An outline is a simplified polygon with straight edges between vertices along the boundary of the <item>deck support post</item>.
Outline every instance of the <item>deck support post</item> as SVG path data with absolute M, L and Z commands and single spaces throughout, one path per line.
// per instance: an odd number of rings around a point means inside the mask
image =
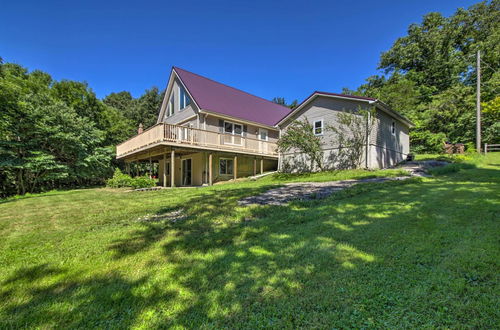
M 167 153 L 166 151 L 163 155 L 163 187 L 166 187 L 167 185 Z
M 255 176 L 257 172 L 257 161 L 255 157 L 254 156 L 253 163 L 253 175 Z
M 152 160 L 150 155 L 149 157 L 149 177 L 151 180 L 152 176 Z
M 172 188 L 175 187 L 175 151 L 172 147 L 171 154 L 170 172 L 171 178 L 171 186 Z
M 213 183 L 212 162 L 212 153 L 210 153 L 208 159 L 209 164 L 208 165 L 208 175 L 209 179 L 208 182 L 211 187 Z
M 264 174 L 263 173 L 264 165 L 263 167 L 264 160 L 265 159 L 261 158 L 260 163 L 260 174 Z
M 234 159 L 234 160 L 233 164 L 234 162 L 233 175 L 233 179 L 236 180 L 237 178 L 237 167 L 238 169 L 237 162 L 237 157 L 235 154 Z

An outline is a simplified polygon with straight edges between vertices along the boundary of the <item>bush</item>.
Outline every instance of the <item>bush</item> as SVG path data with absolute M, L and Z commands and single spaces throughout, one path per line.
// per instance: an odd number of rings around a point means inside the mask
M 148 177 L 146 176 L 142 176 L 140 177 L 132 178 L 131 185 L 132 189 L 147 188 L 156 186 L 156 180 Z
M 117 168 L 114 173 L 113 177 L 107 180 L 105 184 L 109 187 L 114 188 L 130 187 L 134 189 L 143 188 L 147 188 L 152 187 L 156 185 L 156 180 L 148 177 L 144 176 L 133 178 L 128 175 L 123 173 Z

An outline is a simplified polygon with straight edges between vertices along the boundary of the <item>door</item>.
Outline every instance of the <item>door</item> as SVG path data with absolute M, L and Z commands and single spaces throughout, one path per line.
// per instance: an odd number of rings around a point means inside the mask
M 267 129 L 259 128 L 258 136 L 259 142 L 259 151 L 262 153 L 267 153 L 268 149 L 268 142 L 267 144 L 268 138 L 268 131 Z
M 192 159 L 183 159 L 182 162 L 182 185 L 185 186 L 190 186 L 192 183 Z

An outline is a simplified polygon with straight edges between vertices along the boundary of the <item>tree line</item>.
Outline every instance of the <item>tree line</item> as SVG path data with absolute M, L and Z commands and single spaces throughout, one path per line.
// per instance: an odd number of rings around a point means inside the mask
M 444 141 L 467 144 L 469 150 L 474 150 L 476 115 L 476 51 L 481 50 L 481 67 L 482 137 L 484 143 L 500 143 L 500 0 L 480 2 L 466 9 L 459 9 L 449 18 L 435 12 L 425 15 L 421 23 L 409 25 L 407 35 L 396 40 L 392 47 L 381 55 L 379 65 L 382 74 L 369 77 L 366 82 L 354 90 L 344 89 L 345 93 L 378 98 L 413 121 L 416 127 L 410 131 L 411 148 L 415 152 L 442 152 Z
M 17 64 L 4 62 L 0 59 L 0 197 L 57 188 L 101 184 L 110 176 L 118 165 L 115 159 L 115 145 L 134 135 L 139 124 L 149 127 L 155 123 L 162 98 L 162 93 L 155 86 L 136 99 L 127 91 L 113 93 L 100 100 L 86 83 L 68 80 L 55 81 L 49 74 L 38 70 L 31 71 Z M 409 25 L 407 35 L 396 40 L 392 47 L 381 55 L 379 67 L 382 73 L 368 78 L 365 83 L 354 90 L 344 88 L 343 93 L 374 97 L 382 100 L 414 122 L 417 126 L 409 132 L 413 152 L 441 152 L 444 141 L 466 143 L 472 150 L 475 137 L 475 116 L 476 52 L 481 49 L 482 55 L 483 142 L 500 144 L 500 0 L 480 2 L 467 9 L 459 9 L 449 18 L 437 13 L 430 13 L 424 16 L 421 23 Z M 274 98 L 274 102 L 293 108 L 297 106 L 297 100 L 288 105 L 283 98 Z
M 147 90 L 139 98 L 133 98 L 129 92 L 113 93 L 100 100 L 86 83 L 68 80 L 55 81 L 48 73 L 36 70 L 30 72 L 20 65 L 12 63 L 3 63 L 0 58 L 0 197 L 36 192 L 55 188 L 74 187 L 102 184 L 104 180 L 112 175 L 117 164 L 115 157 L 115 145 L 134 135 L 140 122 L 146 127 L 154 124 L 162 99 L 162 93 L 155 87 Z

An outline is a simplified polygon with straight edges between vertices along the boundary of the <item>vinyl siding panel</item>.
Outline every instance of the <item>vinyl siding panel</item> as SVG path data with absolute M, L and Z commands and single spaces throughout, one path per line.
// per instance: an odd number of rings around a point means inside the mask
M 339 113 L 348 111 L 354 113 L 361 109 L 368 110 L 372 107 L 365 101 L 337 99 L 328 97 L 319 96 L 314 99 L 292 118 L 282 127 L 284 132 L 292 120 L 301 120 L 306 119 L 312 126 L 316 120 L 323 120 L 324 133 L 321 137 L 324 154 L 324 163 L 326 168 L 345 168 L 350 164 L 345 164 L 338 156 L 339 147 L 336 135 L 332 130 L 324 129 L 328 126 L 337 126 Z M 380 110 L 377 109 L 373 127 L 370 138 L 370 147 L 368 151 L 368 160 L 365 159 L 366 149 L 363 151 L 362 164 L 372 168 L 378 168 L 391 166 L 403 160 L 409 151 L 409 138 L 407 125 L 395 119 L 396 125 L 396 135 L 392 136 L 390 128 L 393 118 Z M 307 156 L 296 151 L 292 150 L 282 155 L 281 165 L 283 171 L 306 171 L 317 170 L 311 163 Z
M 192 100 L 191 101 L 190 105 L 181 110 L 179 107 L 180 103 L 179 98 L 179 89 L 180 83 L 176 77 L 173 82 L 172 88 L 168 96 L 166 96 L 166 101 L 161 110 L 165 110 L 164 115 L 161 121 L 170 124 L 178 124 L 198 113 L 196 106 Z M 174 99 L 174 113 L 171 117 L 166 117 L 167 112 L 167 108 L 172 95 L 173 95 Z

